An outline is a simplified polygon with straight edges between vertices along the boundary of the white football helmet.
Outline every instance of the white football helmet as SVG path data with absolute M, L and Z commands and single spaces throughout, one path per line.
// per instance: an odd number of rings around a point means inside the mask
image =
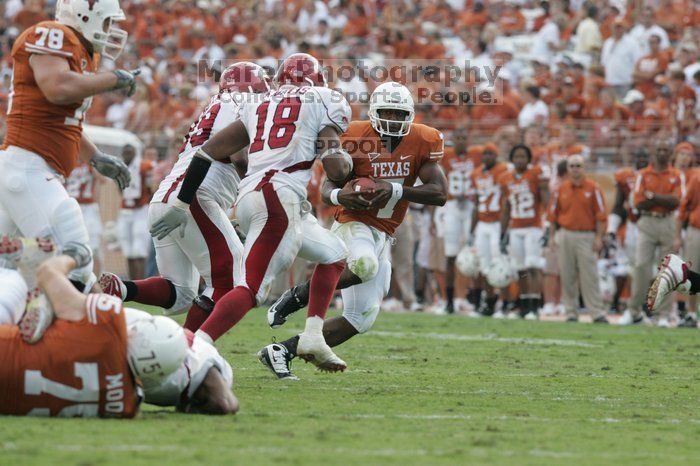
M 178 369 L 187 355 L 188 344 L 184 329 L 173 320 L 164 316 L 149 316 L 149 318 L 139 319 L 128 326 L 128 363 L 134 375 L 142 380 L 144 384 L 154 383 Z
M 486 273 L 487 282 L 493 287 L 498 288 L 503 288 L 508 286 L 512 281 L 514 276 L 512 267 L 509 258 L 503 255 L 500 255 L 493 258 L 489 267 Z
M 455 261 L 457 269 L 465 276 L 475 278 L 479 275 L 479 267 L 478 258 L 473 247 L 465 246 L 458 254 Z
M 127 32 L 114 26 L 115 22 L 126 20 L 118 0 L 58 0 L 56 12 L 56 20 L 79 31 L 93 46 L 95 52 L 99 53 L 103 56 L 114 60 L 120 55 L 125 45 L 128 36 Z
M 408 88 L 396 82 L 387 82 L 378 86 L 371 95 L 368 116 L 373 127 L 379 134 L 396 137 L 408 135 L 415 115 L 413 98 Z M 407 117 L 403 120 L 395 120 L 383 119 L 379 117 L 378 111 L 383 109 L 400 110 L 407 112 Z M 393 125 L 400 125 L 399 129 L 395 131 L 390 130 Z

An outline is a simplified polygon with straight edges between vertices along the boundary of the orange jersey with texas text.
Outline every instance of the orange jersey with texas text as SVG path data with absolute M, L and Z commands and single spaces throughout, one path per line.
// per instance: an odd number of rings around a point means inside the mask
M 483 164 L 474 171 L 471 177 L 474 188 L 475 187 L 478 200 L 478 221 L 483 222 L 495 222 L 500 220 L 501 214 L 501 187 L 498 180 L 505 173 L 509 170 L 509 165 L 504 162 L 497 162 L 490 170 L 486 170 Z
M 377 134 L 368 120 L 351 122 L 347 131 L 342 138 L 343 146 L 353 158 L 354 172 L 355 178 L 367 177 L 401 183 L 407 187 L 413 187 L 418 178 L 418 174 L 424 163 L 439 162 L 443 155 L 443 134 L 439 131 L 423 124 L 412 124 L 409 134 L 403 137 L 394 151 L 390 153 L 386 150 Z M 341 223 L 355 221 L 363 223 L 391 235 L 402 221 L 408 208 L 408 202 L 404 200 L 391 201 L 381 208 L 364 211 L 355 211 L 340 207 L 336 212 L 335 219 Z
M 530 165 L 523 174 L 518 174 L 514 171 L 507 171 L 500 176 L 499 181 L 503 195 L 510 207 L 510 228 L 541 227 L 544 208 L 543 201 L 540 191 L 540 185 L 548 182 L 549 178 L 547 169 L 537 165 Z
M 66 182 L 66 189 L 69 195 L 74 198 L 80 204 L 91 204 L 97 202 L 96 195 L 96 186 L 94 169 L 85 162 L 81 162 L 71 173 Z
M 16 326 L 0 326 L 0 414 L 72 417 L 107 417 L 130 418 L 136 416 L 139 401 L 136 384 L 127 364 L 127 328 L 121 301 L 105 294 L 92 294 L 87 297 L 86 316 L 79 322 L 57 320 L 51 325 L 38 343 L 30 345 L 23 341 Z
M 35 55 L 51 55 L 67 59 L 71 71 L 79 73 L 91 74 L 96 72 L 99 59 L 97 54 L 91 55 L 75 30 L 69 27 L 54 21 L 43 21 L 24 31 L 16 40 L 12 49 L 13 67 L 12 88 L 8 105 L 7 132 L 2 148 L 12 145 L 26 149 L 43 157 L 51 167 L 64 177 L 68 177 L 77 163 L 84 115 L 91 103 L 91 98 L 65 105 L 52 104 L 46 99 L 35 80 L 33 69 L 30 65 L 30 56 Z
M 458 155 L 453 148 L 445 148 L 445 153 L 442 162 L 442 166 L 448 182 L 448 199 L 463 199 L 473 194 L 474 190 L 471 182 L 471 174 L 481 163 L 481 153 L 468 150 L 466 154 Z

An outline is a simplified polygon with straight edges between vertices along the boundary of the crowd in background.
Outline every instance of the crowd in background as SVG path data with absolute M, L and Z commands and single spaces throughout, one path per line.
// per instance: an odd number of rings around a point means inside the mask
M 435 65 L 439 71 L 402 76 L 416 99 L 416 120 L 443 130 L 450 145 L 454 128 L 467 128 L 470 146 L 494 141 L 503 160 L 515 143 L 524 142 L 532 149 L 535 162 L 552 167 L 570 155 L 582 155 L 589 167 L 612 174 L 615 166 L 631 163 L 633 151 L 663 137 L 675 143 L 686 141 L 696 155 L 700 146 L 700 49 L 700 0 L 574 0 L 530 1 L 424 0 L 420 1 L 304 0 L 227 1 L 217 0 L 121 0 L 127 19 L 120 25 L 129 32 L 128 47 L 116 63 L 102 61 L 103 68 L 141 68 L 141 86 L 131 99 L 113 92 L 95 97 L 86 122 L 133 131 L 160 160 L 148 180 L 154 185 L 167 174 L 187 129 L 217 86 L 210 71 L 237 60 L 252 60 L 273 72 L 281 58 L 298 51 L 311 53 L 329 66 L 332 86 L 346 93 L 356 119 L 366 117 L 366 98 L 379 82 L 363 71 L 341 78 L 332 71 L 346 65 L 352 68 Z M 0 7 L 0 110 L 4 113 L 11 87 L 11 49 L 14 38 L 26 27 L 53 16 L 56 0 L 6 0 Z M 421 212 L 415 211 L 411 245 L 419 247 Z M 460 78 L 450 81 L 446 76 L 449 64 L 464 67 Z M 465 92 L 471 96 L 469 102 L 458 99 L 435 101 L 435 96 L 460 95 Z M 0 118 L 0 138 L 5 132 Z

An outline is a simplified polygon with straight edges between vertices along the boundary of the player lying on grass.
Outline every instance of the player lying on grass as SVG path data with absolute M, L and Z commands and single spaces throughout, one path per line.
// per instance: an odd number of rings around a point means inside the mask
M 691 264 L 685 261 L 680 257 L 674 254 L 669 254 L 664 257 L 659 267 L 657 274 L 648 291 L 647 298 L 647 305 L 650 310 L 655 311 L 666 296 L 674 291 L 687 295 L 695 295 L 700 293 L 700 273 L 695 272 L 690 269 Z M 683 326 L 693 327 L 697 327 L 697 323 L 695 315 L 689 313 L 686 319 L 690 318 L 692 322 L 688 322 Z M 692 323 L 695 325 L 688 325 Z
M 214 348 L 185 333 L 173 320 L 126 308 L 122 314 L 121 304 L 113 297 L 94 294 L 86 296 L 76 291 L 65 275 L 89 258 L 89 251 L 85 247 L 69 243 L 64 250 L 65 254 L 53 257 L 53 244 L 38 249 L 36 240 L 2 237 L 0 241 L 0 331 L 0 344 L 7 359 L 0 369 L 0 380 L 7 381 L 0 390 L 0 413 L 69 416 L 91 416 L 134 417 L 141 398 L 139 380 L 144 390 L 147 402 L 160 405 L 175 405 L 180 411 L 217 414 L 234 413 L 239 405 L 230 391 L 232 380 L 231 369 Z M 25 270 L 40 257 L 50 257 L 40 265 L 36 275 L 36 288 L 27 304 L 27 284 L 15 267 Z M 45 321 L 27 316 L 51 315 L 45 334 L 36 332 L 38 323 Z M 35 342 L 43 336 L 35 345 L 26 344 L 27 337 L 33 337 Z M 82 380 L 82 389 L 73 388 L 77 378 Z M 91 402 L 72 405 L 69 401 Z M 131 372 L 127 371 L 127 356 Z
M 353 156 L 353 172 L 342 181 L 325 180 L 322 198 L 328 205 L 340 205 L 332 230 L 345 242 L 349 253 L 346 269 L 338 283 L 337 289 L 342 289 L 344 315 L 326 320 L 323 325 L 323 335 L 328 345 L 334 347 L 371 328 L 379 312 L 382 300 L 389 290 L 391 273 L 390 252 L 391 236 L 403 220 L 410 202 L 428 205 L 444 205 L 447 197 L 447 181 L 439 163 L 443 153 L 443 137 L 439 131 L 426 125 L 412 123 L 414 112 L 413 99 L 408 89 L 398 83 L 388 82 L 379 86 L 372 94 L 368 121 L 352 122 L 343 137 L 343 147 Z M 259 359 L 279 378 L 294 378 L 289 369 L 289 361 L 297 355 L 299 335 L 284 342 L 268 345 L 258 353 Z M 274 328 L 283 324 L 290 314 L 305 306 L 313 296 L 313 288 L 309 282 L 284 293 L 268 312 L 268 322 Z M 415 187 L 418 180 L 423 183 Z

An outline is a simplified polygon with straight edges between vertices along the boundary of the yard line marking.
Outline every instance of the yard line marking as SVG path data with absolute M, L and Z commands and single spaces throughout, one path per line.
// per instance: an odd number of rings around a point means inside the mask
M 598 348 L 603 346 L 601 345 L 575 340 L 555 339 L 524 338 L 510 337 L 499 337 L 495 334 L 479 335 L 465 335 L 445 333 L 429 333 L 407 332 L 383 331 L 372 331 L 365 334 L 368 336 L 393 337 L 400 338 L 423 338 L 441 340 L 464 341 L 486 341 L 504 343 L 515 343 L 533 345 L 542 345 L 569 346 L 591 348 Z

